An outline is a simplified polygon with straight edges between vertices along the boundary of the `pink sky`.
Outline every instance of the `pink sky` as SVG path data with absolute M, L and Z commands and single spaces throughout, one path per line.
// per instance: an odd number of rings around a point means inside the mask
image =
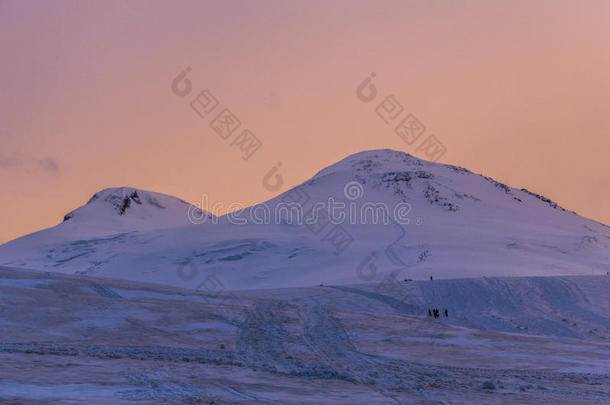
M 416 147 L 405 144 L 375 113 L 375 107 L 384 96 L 393 95 L 448 148 L 440 162 L 463 166 L 515 187 L 524 187 L 548 197 L 567 208 L 604 223 L 610 223 L 610 164 L 610 2 L 606 1 L 239 1 L 177 2 L 155 1 L 0 1 L 0 224 L 0 243 L 60 222 L 65 213 L 85 203 L 93 193 L 107 187 L 129 186 L 167 193 L 196 203 L 204 193 L 212 203 L 237 201 L 249 205 L 276 195 L 262 186 L 262 177 L 280 160 L 285 189 L 307 179 L 320 169 L 352 153 L 366 149 L 391 148 L 415 154 Z M 264 143 L 260 150 L 245 162 L 236 147 L 219 137 L 188 105 L 192 98 L 173 95 L 170 82 L 188 65 L 194 93 L 207 88 Z M 379 99 L 368 105 L 356 98 L 356 86 L 373 71 Z

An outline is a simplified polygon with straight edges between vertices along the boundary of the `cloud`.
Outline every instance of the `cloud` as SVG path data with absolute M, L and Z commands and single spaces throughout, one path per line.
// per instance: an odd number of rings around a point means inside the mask
M 55 159 L 50 157 L 45 157 L 45 158 L 38 160 L 37 161 L 38 166 L 44 170 L 45 172 L 53 174 L 57 174 L 59 171 L 59 164 L 58 160 Z
M 3 169 L 8 170 L 17 168 L 23 166 L 23 159 L 20 158 L 15 156 L 0 156 L 0 169 Z
M 60 163 L 57 159 L 50 157 L 46 157 L 39 159 L 18 154 L 12 156 L 0 155 L 0 170 L 13 171 L 22 171 L 31 172 L 34 170 L 41 170 L 46 173 L 55 175 L 59 173 L 60 169 Z

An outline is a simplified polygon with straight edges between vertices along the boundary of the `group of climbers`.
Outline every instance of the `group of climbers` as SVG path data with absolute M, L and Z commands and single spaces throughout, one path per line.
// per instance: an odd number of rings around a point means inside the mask
M 429 307 L 428 312 L 428 316 L 434 316 L 434 318 L 439 318 L 440 316 L 439 308 L 438 310 L 437 308 L 431 309 Z M 444 315 L 447 319 L 448 317 L 448 309 L 444 309 Z M 436 301 L 436 294 L 434 294 L 434 288 L 433 286 L 434 301 Z M 431 274 L 430 279 L 430 281 L 433 281 L 433 277 Z
M 436 318 L 440 317 L 440 313 L 438 309 L 434 308 L 435 309 L 428 309 L 428 316 L 434 316 L 434 318 Z M 447 317 L 448 317 L 448 311 L 446 308 L 444 311 L 444 316 Z

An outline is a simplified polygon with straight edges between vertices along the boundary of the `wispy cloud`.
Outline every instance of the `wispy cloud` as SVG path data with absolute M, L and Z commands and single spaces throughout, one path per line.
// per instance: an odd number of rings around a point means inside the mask
M 49 157 L 45 157 L 45 158 L 37 160 L 37 165 L 43 170 L 48 173 L 53 174 L 58 174 L 60 167 L 59 161 L 56 159 Z
M 9 170 L 21 167 L 23 164 L 23 162 L 21 158 L 14 156 L 4 156 L 0 155 L 0 169 L 7 170 Z
M 56 159 L 52 157 L 35 158 L 30 156 L 26 156 L 21 154 L 16 154 L 12 155 L 0 155 L 0 170 L 17 172 L 15 171 L 22 171 L 31 172 L 35 170 L 41 170 L 46 173 L 55 175 L 59 174 L 60 168 L 60 162 Z

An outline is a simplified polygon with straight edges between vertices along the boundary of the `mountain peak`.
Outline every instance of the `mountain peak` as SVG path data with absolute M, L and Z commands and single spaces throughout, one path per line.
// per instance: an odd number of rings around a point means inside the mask
M 443 164 L 437 163 L 418 158 L 405 152 L 389 149 L 375 149 L 358 152 L 350 155 L 318 172 L 313 178 L 318 178 L 339 172 L 373 173 L 388 172 L 403 170 L 407 167 L 418 167 L 416 168 L 450 166 Z M 457 169 L 467 170 L 461 168 L 455 167 Z
M 85 205 L 65 215 L 62 225 L 68 226 L 85 225 L 89 227 L 109 229 L 119 232 L 138 230 L 148 230 L 179 226 L 188 224 L 187 212 L 191 205 L 183 200 L 169 195 L 130 187 L 116 187 L 104 189 L 94 194 Z
M 142 205 L 144 203 L 155 207 L 159 209 L 167 209 L 160 201 L 160 196 L 162 200 L 170 198 L 184 204 L 189 204 L 182 200 L 168 195 L 138 189 L 130 187 L 119 187 L 117 188 L 106 188 L 94 194 L 86 204 L 92 204 L 100 200 L 112 206 L 117 211 L 119 215 L 124 215 L 130 207 L 134 204 Z

